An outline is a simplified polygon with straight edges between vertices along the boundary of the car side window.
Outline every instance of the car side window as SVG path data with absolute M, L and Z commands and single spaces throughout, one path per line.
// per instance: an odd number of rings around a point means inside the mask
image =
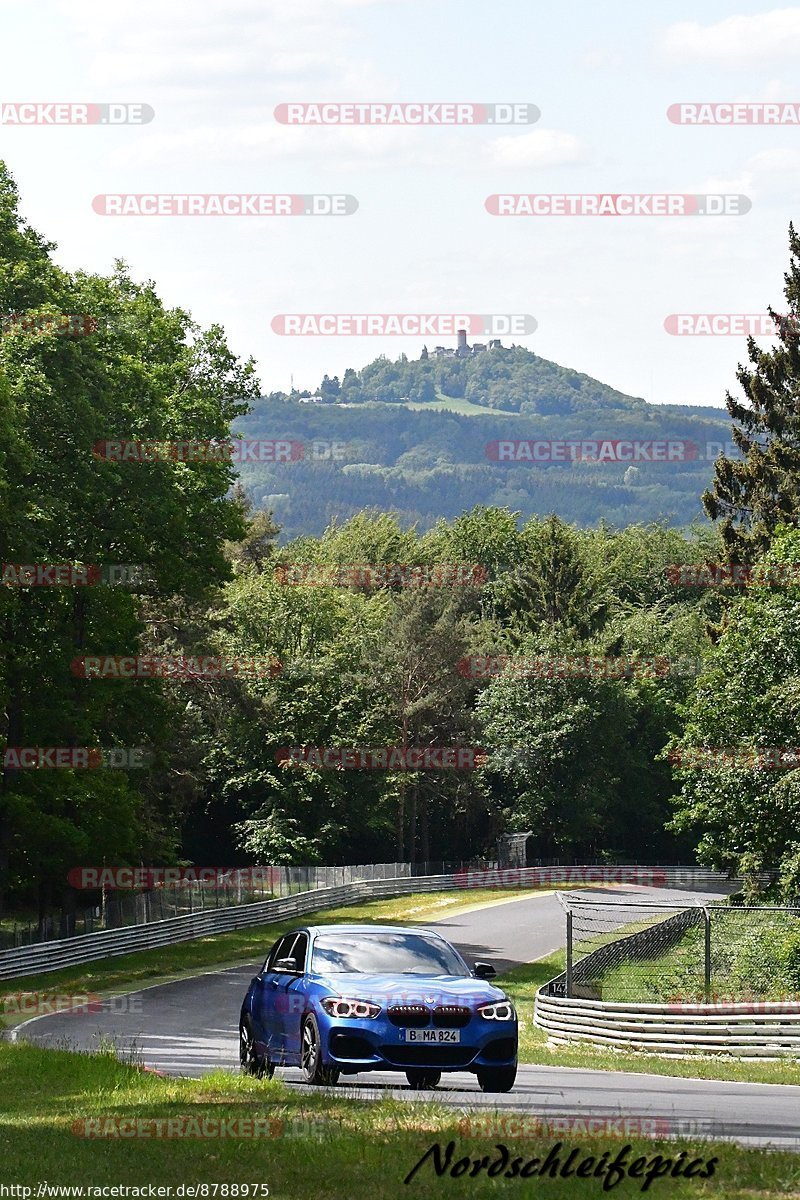
M 279 939 L 270 952 L 264 965 L 264 973 L 274 970 L 274 966 L 278 959 L 289 956 L 292 944 L 295 940 L 296 934 L 289 934 Z
M 302 975 L 305 970 L 305 964 L 308 940 L 307 935 L 303 933 L 299 933 L 292 948 L 289 956 L 293 958 L 297 972 Z

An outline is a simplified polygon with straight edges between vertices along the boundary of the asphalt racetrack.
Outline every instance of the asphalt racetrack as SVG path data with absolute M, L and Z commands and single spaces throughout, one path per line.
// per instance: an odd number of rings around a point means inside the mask
M 355 1102 L 387 1094 L 410 1100 L 430 1098 L 473 1112 L 476 1120 L 488 1118 L 488 1110 L 500 1110 L 506 1139 L 513 1136 L 518 1113 L 552 1122 L 567 1135 L 577 1136 L 598 1119 L 621 1122 L 620 1132 L 654 1133 L 660 1136 L 729 1138 L 744 1144 L 800 1150 L 800 1086 L 737 1083 L 627 1073 L 521 1065 L 513 1092 L 491 1095 L 480 1092 L 474 1074 L 445 1074 L 435 1093 L 410 1092 L 401 1073 L 372 1073 L 343 1077 L 336 1090 L 350 1092 Z M 44 1046 L 89 1050 L 112 1040 L 122 1057 L 130 1056 L 164 1073 L 198 1077 L 213 1069 L 238 1070 L 238 1015 L 248 984 L 261 962 L 154 986 L 102 1004 L 100 1011 L 41 1016 L 18 1026 L 13 1035 Z M 469 960 L 489 960 L 500 970 L 539 958 L 564 945 L 565 914 L 555 895 L 544 895 L 495 905 L 421 924 L 439 929 Z M 619 901 L 719 899 L 718 894 L 626 886 L 602 891 L 602 899 Z M 279 1077 L 307 1088 L 297 1069 L 278 1069 Z M 600 897 L 600 890 L 587 889 L 579 895 Z

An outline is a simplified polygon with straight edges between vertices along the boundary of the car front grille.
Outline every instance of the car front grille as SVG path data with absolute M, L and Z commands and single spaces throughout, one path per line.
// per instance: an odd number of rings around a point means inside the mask
M 459 1005 L 440 1005 L 433 1010 L 433 1026 L 443 1028 L 463 1028 L 469 1023 L 472 1014 L 469 1008 Z
M 430 1010 L 423 1004 L 394 1005 L 387 1010 L 388 1020 L 395 1026 L 405 1028 L 422 1028 L 428 1026 L 430 1022 Z

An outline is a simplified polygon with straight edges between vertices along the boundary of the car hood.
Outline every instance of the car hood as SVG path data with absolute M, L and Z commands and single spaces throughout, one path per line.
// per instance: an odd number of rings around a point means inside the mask
M 491 1002 L 506 998 L 501 989 L 487 982 L 473 977 L 453 976 L 426 977 L 403 974 L 388 974 L 337 973 L 314 976 L 316 981 L 340 996 L 378 1001 L 382 1003 L 403 1004 L 475 1004 Z

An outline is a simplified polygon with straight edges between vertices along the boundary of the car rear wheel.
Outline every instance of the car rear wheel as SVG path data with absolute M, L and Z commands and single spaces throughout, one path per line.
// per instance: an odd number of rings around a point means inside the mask
M 257 1053 L 252 1025 L 249 1016 L 244 1016 L 240 1022 L 239 1031 L 239 1055 L 241 1069 L 243 1073 L 260 1078 L 272 1078 L 275 1068 L 266 1056 L 262 1056 Z
M 308 1083 L 323 1086 L 334 1086 L 338 1081 L 340 1072 L 337 1068 L 327 1067 L 323 1064 L 320 1034 L 318 1026 L 314 1017 L 310 1015 L 304 1019 L 301 1031 L 301 1067 Z
M 427 1090 L 435 1088 L 439 1083 L 441 1079 L 441 1071 L 420 1069 L 408 1069 L 406 1073 L 407 1080 L 410 1088 L 414 1090 Z
M 485 1067 L 477 1068 L 476 1072 L 479 1085 L 483 1092 L 492 1093 L 509 1092 L 513 1087 L 517 1073 L 517 1064 L 512 1066 L 494 1067 Z

